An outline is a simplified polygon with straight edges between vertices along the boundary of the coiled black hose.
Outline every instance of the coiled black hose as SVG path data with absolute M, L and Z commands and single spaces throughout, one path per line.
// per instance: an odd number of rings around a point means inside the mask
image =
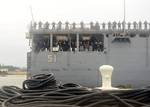
M 33 90 L 46 89 L 51 88 L 49 89 L 53 88 L 57 88 L 58 84 L 57 86 L 56 81 L 54 76 L 51 72 L 50 74 L 41 74 L 33 76 L 32 78 L 24 81 L 23 84 L 23 89 Z
M 60 88 L 62 88 L 62 89 L 66 88 L 77 87 L 82 87 L 80 85 L 72 83 L 65 83 L 67 84 L 60 85 L 59 89 Z
M 105 91 L 86 88 L 74 83 L 60 84 L 56 81 L 54 75 L 52 74 L 39 74 L 41 75 L 36 75 L 31 78 L 31 79 L 23 81 L 23 89 L 13 86 L 5 86 L 0 89 L 0 107 L 150 107 L 150 91 L 149 87 L 141 89 L 130 90 L 122 91 Z

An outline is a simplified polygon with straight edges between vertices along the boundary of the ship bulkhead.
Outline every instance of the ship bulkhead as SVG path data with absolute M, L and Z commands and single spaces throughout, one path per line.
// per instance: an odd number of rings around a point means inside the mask
M 136 87 L 146 86 L 150 81 L 149 74 L 150 76 L 150 64 L 149 66 L 150 58 L 150 47 L 149 30 L 128 29 L 126 35 L 122 34 L 122 29 L 117 28 L 113 28 L 109 29 L 109 25 L 107 29 L 101 28 L 100 30 L 100 25 L 94 25 L 90 24 L 90 28 L 85 28 L 84 24 L 80 22 L 80 28 L 77 28 L 74 26 L 67 28 L 67 22 L 63 30 L 61 23 L 58 23 L 57 28 L 54 29 L 54 22 L 51 29 L 47 29 L 48 25 L 45 24 L 45 28 L 32 28 L 30 31 L 32 46 L 31 45 L 32 50 L 27 55 L 28 72 L 28 76 L 32 76 L 36 74 L 47 73 L 54 73 L 57 80 L 66 83 L 71 82 L 79 84 L 86 86 L 91 87 L 101 86 L 101 78 L 100 73 L 98 69 L 101 65 L 111 65 L 115 68 L 112 77 L 112 82 L 114 86 L 131 84 L 131 86 Z

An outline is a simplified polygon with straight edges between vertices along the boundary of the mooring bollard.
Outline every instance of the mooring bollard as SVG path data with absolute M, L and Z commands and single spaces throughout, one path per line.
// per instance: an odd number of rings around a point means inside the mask
M 104 89 L 108 89 L 112 88 L 111 84 L 111 80 L 112 74 L 114 68 L 112 66 L 108 65 L 102 65 L 104 66 L 100 66 L 99 69 L 100 72 L 102 77 L 102 88 Z
M 119 88 L 112 87 L 111 83 L 112 83 L 111 79 L 112 81 L 111 77 L 112 79 L 112 75 L 114 68 L 112 66 L 108 65 L 103 65 L 99 67 L 99 70 L 101 74 L 102 78 L 102 87 L 96 87 L 96 89 L 107 90 L 115 90 Z

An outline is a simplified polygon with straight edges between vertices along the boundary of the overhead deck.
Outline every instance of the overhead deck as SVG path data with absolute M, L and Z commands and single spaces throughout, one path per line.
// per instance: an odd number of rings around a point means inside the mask
M 77 23 L 70 24 L 67 22 L 64 24 L 63 24 L 60 22 L 57 23 L 59 24 L 53 23 L 51 24 L 47 22 L 44 24 L 41 23 L 43 22 L 35 23 L 31 24 L 31 27 L 29 33 L 34 35 L 39 34 L 77 34 L 75 33 L 84 34 L 110 34 L 119 33 L 123 33 L 124 31 L 129 34 L 133 33 L 135 34 L 139 34 L 143 33 L 148 34 L 150 33 L 150 22 L 149 24 L 146 20 L 145 22 L 136 22 L 130 23 L 130 22 L 125 24 L 125 29 L 124 27 L 124 23 L 117 22 L 99 23 L 98 22 L 94 23 L 85 24 L 82 22 L 79 24 L 75 24 Z M 28 39 L 30 37 L 29 35 Z

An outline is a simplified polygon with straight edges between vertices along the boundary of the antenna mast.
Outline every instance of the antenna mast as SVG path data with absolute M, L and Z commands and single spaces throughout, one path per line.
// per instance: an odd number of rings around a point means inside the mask
M 124 26 L 123 24 L 124 29 L 122 30 L 124 30 L 124 34 L 125 34 L 125 30 L 126 18 L 126 1 L 124 0 L 124 21 L 123 19 Z
M 30 9 L 32 20 L 33 24 L 34 23 L 34 19 L 32 9 L 31 5 L 30 7 Z
M 34 25 L 34 19 L 32 9 L 31 4 L 30 7 L 30 11 L 32 20 L 31 23 L 31 27 L 33 23 Z M 31 40 L 32 35 L 30 35 L 29 42 L 29 46 L 32 45 Z

